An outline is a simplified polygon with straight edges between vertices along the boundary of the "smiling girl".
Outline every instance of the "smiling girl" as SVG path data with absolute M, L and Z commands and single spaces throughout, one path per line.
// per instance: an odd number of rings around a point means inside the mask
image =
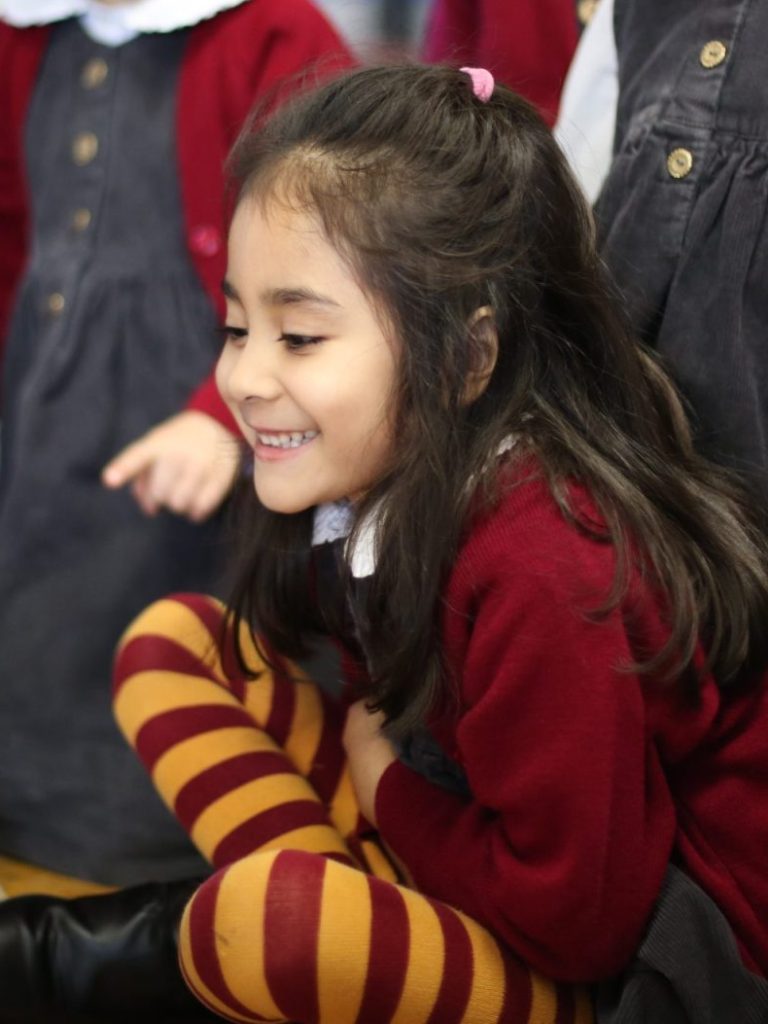
M 310 94 L 238 142 L 233 163 L 240 187 L 230 237 L 225 338 L 217 383 L 253 452 L 253 490 L 237 585 L 229 611 L 204 596 L 182 595 L 154 605 L 126 632 L 117 660 L 116 714 L 157 787 L 215 870 L 187 905 L 180 930 L 181 970 L 200 1001 L 231 1021 L 430 1024 L 547 1022 L 762 1020 L 768 1001 L 766 753 L 768 578 L 766 548 L 732 479 L 695 454 L 674 388 L 652 358 L 635 343 L 603 280 L 587 212 L 548 131 L 529 106 L 478 69 L 393 67 L 362 70 Z M 342 646 L 347 686 L 342 703 L 324 696 L 293 663 L 317 632 L 330 633 Z
M 382 313 L 376 310 L 335 248 L 327 239 L 316 216 L 292 208 L 288 194 L 281 202 L 265 204 L 255 197 L 241 201 L 231 225 L 228 273 L 224 286 L 227 303 L 226 343 L 217 367 L 217 384 L 230 402 L 238 424 L 254 452 L 254 485 L 261 504 L 275 512 L 291 514 L 344 497 L 353 497 L 368 491 L 379 479 L 395 442 L 388 413 L 395 384 L 396 348 L 385 333 Z M 259 253 L 269 253 L 269 260 L 259 260 Z

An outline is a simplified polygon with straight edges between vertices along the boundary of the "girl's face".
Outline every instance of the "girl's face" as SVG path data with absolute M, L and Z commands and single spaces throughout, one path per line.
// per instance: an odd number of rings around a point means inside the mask
M 384 333 L 380 317 L 314 219 L 274 201 L 265 207 L 253 199 L 244 199 L 236 211 L 230 232 L 228 269 L 224 289 L 227 300 L 226 338 L 216 371 L 217 385 L 254 453 L 254 485 L 260 503 L 275 512 L 294 514 L 323 502 L 358 498 L 383 475 L 393 451 L 392 410 L 396 365 L 393 344 Z

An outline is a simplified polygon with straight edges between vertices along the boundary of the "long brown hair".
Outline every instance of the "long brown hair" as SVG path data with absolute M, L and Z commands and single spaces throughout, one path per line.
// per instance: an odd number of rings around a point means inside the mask
M 753 524 L 741 491 L 730 475 L 696 454 L 677 394 L 657 360 L 634 339 L 596 253 L 591 216 L 548 129 L 526 102 L 499 84 L 486 104 L 475 98 L 467 75 L 444 67 L 390 66 L 358 70 L 320 88 L 243 132 L 230 162 L 241 196 L 282 196 L 319 216 L 327 234 L 371 297 L 383 306 L 402 346 L 396 402 L 397 450 L 393 467 L 356 509 L 358 523 L 376 506 L 378 563 L 367 594 L 367 617 L 375 626 L 370 653 L 371 700 L 404 729 L 421 720 L 447 680 L 440 647 L 441 592 L 478 493 L 495 501 L 498 473 L 493 454 L 510 434 L 518 436 L 517 450 L 534 454 L 564 515 L 616 548 L 614 584 L 595 615 L 604 614 L 621 603 L 637 560 L 664 598 L 670 629 L 668 643 L 634 668 L 679 678 L 690 668 L 699 637 L 704 639 L 714 675 L 723 686 L 764 665 L 768 656 L 768 559 L 764 537 Z M 312 510 L 292 517 L 270 513 L 252 495 L 241 572 L 230 607 L 260 628 L 268 641 L 287 655 L 301 655 L 307 630 L 318 625 L 308 584 Z M 466 380 L 483 360 L 482 342 L 470 328 L 474 311 L 490 306 L 498 335 L 498 358 L 486 388 L 477 400 L 466 403 Z M 602 525 L 583 521 L 569 501 L 569 480 L 584 484 L 601 512 Z

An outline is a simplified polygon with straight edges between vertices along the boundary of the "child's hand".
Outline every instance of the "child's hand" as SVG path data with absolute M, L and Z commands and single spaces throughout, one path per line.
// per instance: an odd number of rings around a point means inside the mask
M 359 701 L 349 707 L 342 739 L 343 745 L 347 755 L 350 773 L 361 813 L 372 825 L 376 825 L 375 816 L 375 795 L 380 780 L 385 771 L 397 758 L 395 749 L 389 740 L 380 731 L 385 716 L 380 712 L 369 712 L 364 701 Z
M 135 499 L 146 515 L 153 516 L 163 507 L 197 522 L 204 520 L 216 510 L 233 485 L 239 468 L 241 449 L 235 438 L 213 418 L 201 412 L 189 410 L 168 419 L 125 448 L 109 462 L 102 472 L 102 483 L 109 488 L 119 488 L 129 483 Z

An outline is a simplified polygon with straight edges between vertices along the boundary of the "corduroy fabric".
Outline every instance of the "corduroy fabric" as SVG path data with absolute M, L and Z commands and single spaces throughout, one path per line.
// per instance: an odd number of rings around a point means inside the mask
M 596 1002 L 597 1024 L 721 1024 L 732 1021 L 739 1024 L 764 1024 L 768 1017 L 768 980 L 748 971 L 739 955 L 729 924 L 706 894 L 675 866 L 669 869 L 645 937 L 630 967 L 618 978 L 599 987 Z
M 768 359 L 763 334 L 768 311 L 764 282 L 768 274 L 768 79 L 765 74 L 765 41 L 768 37 L 768 5 L 762 0 L 616 0 L 615 29 L 619 69 L 619 95 L 614 158 L 595 208 L 603 255 L 621 287 L 638 332 L 663 355 L 689 401 L 695 417 L 698 445 L 710 456 L 748 474 L 763 498 L 768 494 Z M 723 48 L 715 62 L 702 55 L 707 45 Z M 668 165 L 677 153 L 683 161 L 680 171 Z
M 220 285 L 225 272 L 227 216 L 223 168 L 230 149 L 253 103 L 297 84 L 351 66 L 353 60 L 342 40 L 320 12 L 304 0 L 285 0 L 265 13 L 264 4 L 252 0 L 191 28 L 181 70 L 177 103 L 178 172 L 180 176 L 186 241 L 190 259 L 217 310 L 224 309 Z M 50 35 L 49 27 L 15 29 L 0 21 L 0 65 L 5 70 L 0 81 L 0 109 L 8 112 L 0 129 L 0 223 L 4 242 L 0 258 L 0 343 L 1 347 L 14 296 L 28 253 L 29 200 L 22 145 L 25 120 L 36 78 Z M 209 413 L 236 432 L 231 416 L 221 400 L 211 374 L 190 399 L 190 407 Z

